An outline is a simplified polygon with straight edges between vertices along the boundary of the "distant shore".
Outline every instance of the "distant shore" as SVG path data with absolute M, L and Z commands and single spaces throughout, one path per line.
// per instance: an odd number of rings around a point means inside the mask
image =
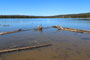
M 35 16 L 23 15 L 0 15 L 0 18 L 90 18 L 90 13 L 83 13 L 79 14 L 73 14 L 61 15 L 49 16 Z

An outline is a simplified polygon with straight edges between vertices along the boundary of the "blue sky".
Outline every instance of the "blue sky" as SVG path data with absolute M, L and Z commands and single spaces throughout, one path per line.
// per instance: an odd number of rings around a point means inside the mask
M 90 12 L 90 0 L 0 0 L 0 15 L 9 15 L 7 14 L 12 15 L 18 15 L 16 14 L 23 15 L 29 15 L 44 16 L 57 15 L 66 14 L 81 13 L 83 13 Z

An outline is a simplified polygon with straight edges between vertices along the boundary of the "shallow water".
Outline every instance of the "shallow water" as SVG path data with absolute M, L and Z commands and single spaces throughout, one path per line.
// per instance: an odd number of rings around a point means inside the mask
M 41 44 L 48 44 L 46 43 L 52 44 L 52 46 L 39 48 L 38 49 L 28 50 L 16 52 L 9 53 L 3 54 L 0 55 L 0 60 L 90 60 L 90 34 L 86 34 L 73 32 L 65 31 L 58 31 L 57 29 L 51 28 L 49 29 L 45 29 L 41 32 L 32 30 L 31 31 L 27 31 L 21 32 L 5 35 L 0 35 L 0 49 L 14 48 L 28 46 L 36 45 Z M 62 19 L 60 18 L 56 19 L 58 18 L 53 19 L 47 18 L 45 19 L 0 19 L 0 24 L 9 24 L 9 26 L 0 26 L 0 32 L 3 32 L 16 30 L 20 28 L 24 29 L 28 29 L 35 28 L 39 25 L 42 24 L 44 28 L 45 27 L 56 25 L 61 25 L 65 27 L 76 28 L 80 29 L 84 29 L 88 30 L 90 29 L 89 24 L 90 26 L 90 20 L 80 20 L 68 18 L 64 19 L 63 17 Z

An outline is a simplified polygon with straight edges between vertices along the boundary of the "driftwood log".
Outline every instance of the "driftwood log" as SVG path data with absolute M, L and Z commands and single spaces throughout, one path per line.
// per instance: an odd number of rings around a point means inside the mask
M 51 44 L 44 44 L 40 45 L 32 46 L 19 48 L 10 49 L 0 50 L 0 54 L 12 52 L 24 50 L 32 49 L 44 47 L 51 46 Z
M 86 33 L 90 34 L 90 30 L 86 30 L 76 29 L 64 27 L 62 27 L 63 29 L 62 30 L 75 32 L 82 33 Z M 59 28 L 56 26 L 52 26 L 52 28 Z
M 63 29 L 61 30 L 69 31 L 82 33 L 86 33 L 90 34 L 90 30 L 86 30 L 76 29 L 64 27 L 62 27 Z M 34 29 L 30 29 L 24 30 L 20 29 L 16 31 L 6 32 L 4 32 L 0 33 L 0 35 L 10 34 L 13 33 L 25 31 L 34 30 L 39 30 L 41 29 L 36 28 Z M 58 28 L 58 26 L 54 26 L 50 27 L 45 27 L 43 28 L 43 26 L 41 30 L 44 29 L 53 28 Z
M 63 30 L 69 31 L 82 33 L 86 33 L 90 34 L 90 30 L 87 30 L 75 29 L 63 27 Z
M 19 29 L 15 31 L 5 32 L 1 32 L 0 35 L 2 35 L 14 33 L 18 32 L 27 31 L 34 30 L 32 29 L 27 29 L 25 30 Z
M 52 27 L 45 27 L 41 29 L 36 28 L 32 29 L 28 29 L 24 30 L 20 29 L 15 31 L 5 32 L 1 32 L 0 35 L 4 35 L 13 33 L 25 31 L 35 30 L 39 30 L 51 28 Z
M 0 33 L 0 35 L 11 34 L 11 33 L 22 32 L 18 30 L 19 31 L 17 31 L 5 32 Z

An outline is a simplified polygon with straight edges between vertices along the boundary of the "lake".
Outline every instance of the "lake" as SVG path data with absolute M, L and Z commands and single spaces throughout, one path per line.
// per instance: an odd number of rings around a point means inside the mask
M 0 35 L 0 50 L 11 48 L 23 47 L 36 45 L 43 44 L 52 44 L 52 46 L 39 48 L 37 49 L 27 50 L 23 51 L 11 52 L 13 53 L 0 54 L 0 60 L 90 60 L 90 34 L 80 33 L 67 31 L 61 30 L 63 31 L 58 31 L 57 29 L 53 28 L 48 28 L 50 29 L 45 29 L 41 31 L 35 30 L 26 31 L 20 32 L 4 35 Z M 32 29 L 37 28 L 41 23 L 43 27 L 50 27 L 56 25 L 62 25 L 63 27 L 67 27 L 79 29 L 90 30 L 90 20 L 84 20 L 84 18 L 79 20 L 80 19 L 72 18 L 40 18 L 34 19 L 35 18 L 31 19 L 0 19 L 0 32 L 4 32 L 13 31 L 20 29 Z M 4 25 L 10 25 L 8 26 L 2 26 Z

